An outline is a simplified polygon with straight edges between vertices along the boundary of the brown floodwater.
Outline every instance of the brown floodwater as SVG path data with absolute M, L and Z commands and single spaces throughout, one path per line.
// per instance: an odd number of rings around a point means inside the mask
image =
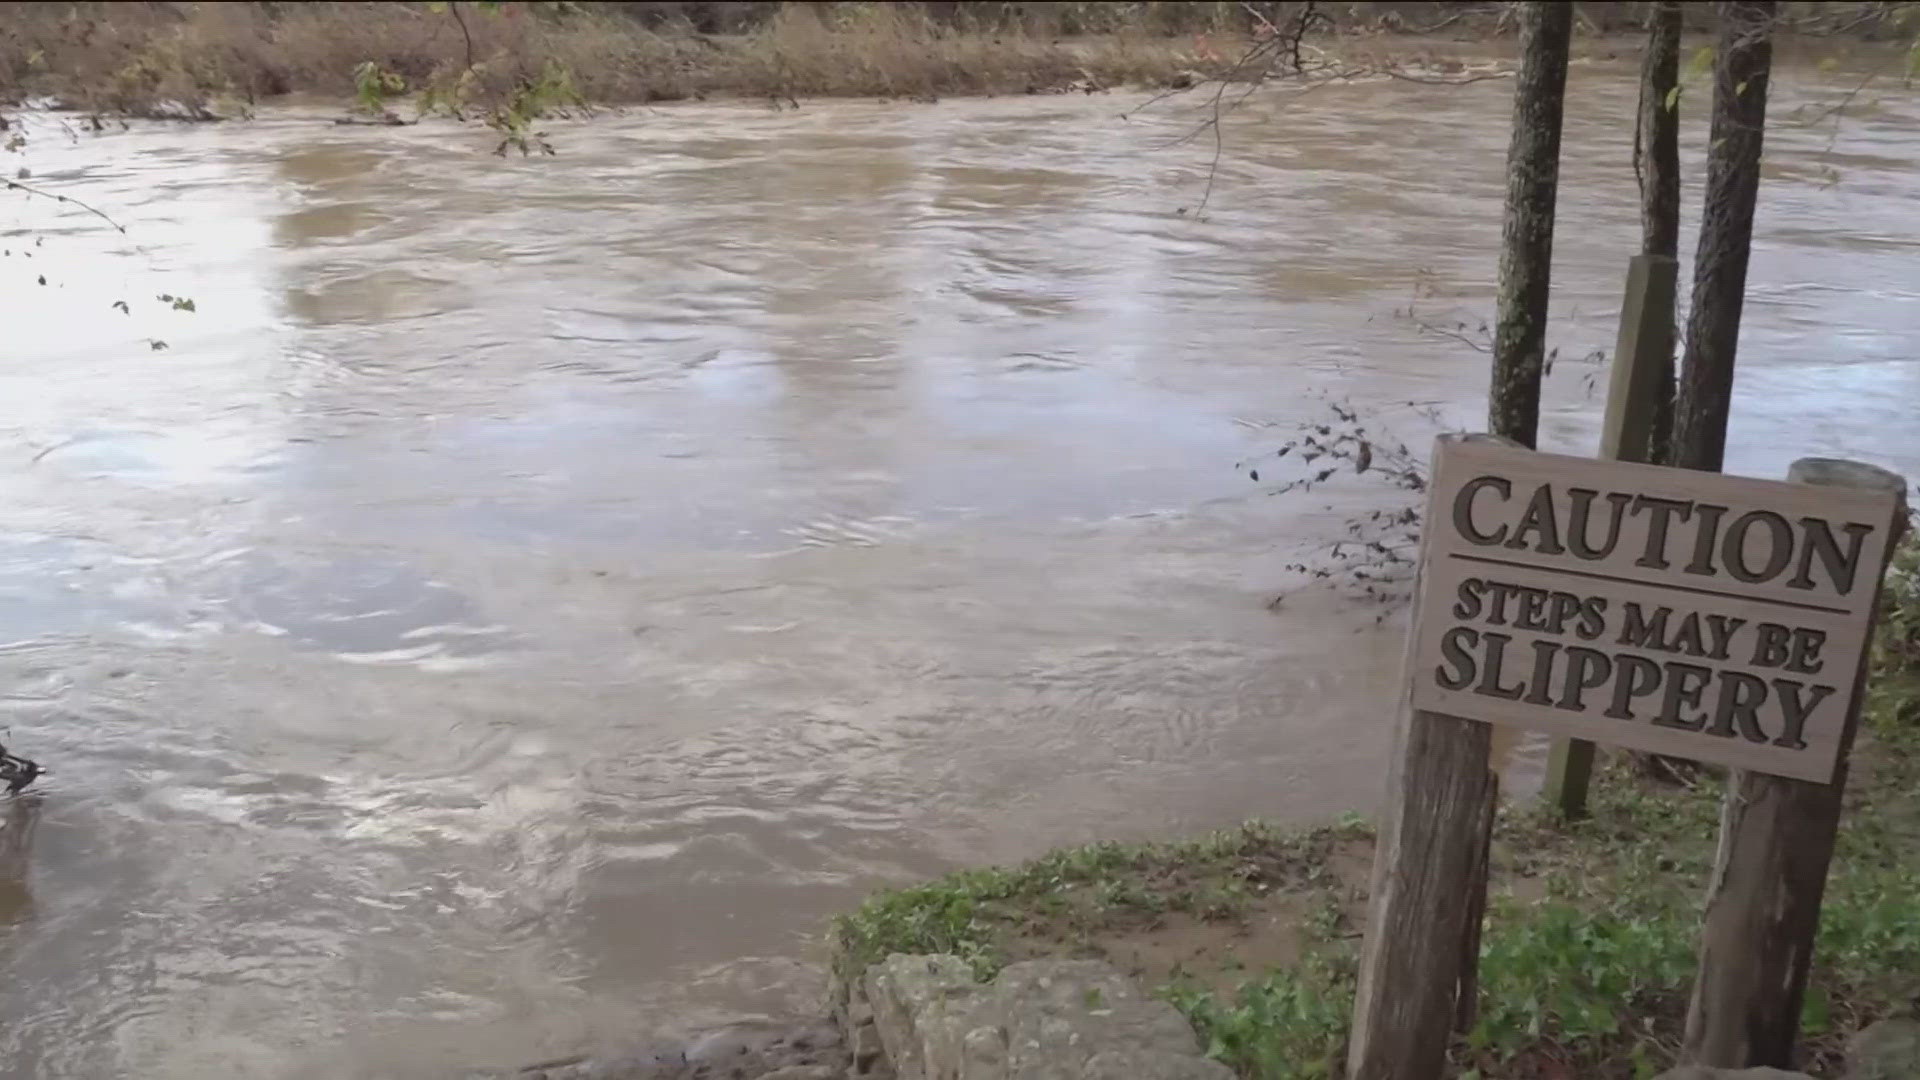
M 1235 468 L 1345 398 L 1415 445 L 1482 414 L 1486 358 L 1419 322 L 1473 328 L 1491 306 L 1511 84 L 1495 80 L 1452 89 L 1388 82 L 1257 93 L 1226 124 L 1210 199 L 1198 208 L 1215 148 L 1198 97 L 1062 96 L 937 103 L 686 104 L 552 126 L 557 158 L 493 159 L 481 130 L 337 128 L 319 110 L 271 109 L 250 123 L 72 133 L 41 116 L 20 165 L 125 223 L 124 237 L 73 208 L 8 198 L 0 314 L 0 692 L 8 745 L 53 767 L 36 800 L 9 806 L 0 885 L 0 1054 L 8 1075 L 43 1077 L 440 1077 L 461 1066 L 513 1064 L 743 1013 L 777 1013 L 814 1003 L 823 924 L 876 886 L 1070 843 L 1370 810 L 1380 797 L 1400 644 L 1396 620 L 1310 588 L 1270 611 L 1288 563 L 1394 493 L 1359 482 L 1278 498 Z M 1854 456 L 1920 476 L 1920 101 L 1891 82 L 1860 95 L 1840 128 L 1789 124 L 1853 84 L 1806 67 L 1784 75 L 1768 155 L 1729 452 L 1730 470 L 1773 477 L 1802 454 Z M 1580 66 L 1568 123 L 1544 445 L 1587 453 L 1598 443 L 1592 348 L 1610 346 L 1626 257 L 1637 245 L 1627 68 Z

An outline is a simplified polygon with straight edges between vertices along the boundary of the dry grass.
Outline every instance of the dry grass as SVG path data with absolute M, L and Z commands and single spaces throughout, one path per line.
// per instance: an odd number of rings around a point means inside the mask
M 1093 78 L 1066 48 L 1015 31 L 984 33 L 947 30 L 933 22 L 921 8 L 868 4 L 835 9 L 788 4 L 766 26 L 741 41 L 707 76 L 718 80 L 712 89 L 739 89 L 778 96 L 832 95 L 910 97 L 1040 90 L 1059 87 L 1083 76 Z
M 0 101 L 45 96 L 82 110 L 107 113 L 211 115 L 286 93 L 353 96 L 356 70 L 369 61 L 417 91 L 477 66 L 491 84 L 532 82 L 557 63 L 590 102 L 632 103 L 725 93 L 773 97 L 846 96 L 926 97 L 1051 91 L 1082 83 L 1163 82 L 1188 69 L 1207 69 L 1194 39 L 1130 32 L 1088 47 L 1015 25 L 989 30 L 936 21 L 923 6 L 869 3 L 778 5 L 755 27 L 741 34 L 701 35 L 684 23 L 649 23 L 606 4 L 542 11 L 521 3 L 500 6 L 324 2 L 296 4 L 0 4 Z
M 839 95 L 926 98 L 956 95 L 1043 92 L 1130 84 L 1164 86 L 1188 74 L 1221 75 L 1244 50 L 1249 33 L 1265 25 L 1286 25 L 1299 6 L 1282 0 L 1100 3 L 704 3 L 448 4 L 337 2 L 303 3 L 0 3 L 0 105 L 42 96 L 94 114 L 216 116 L 287 92 L 351 98 L 357 70 L 370 63 L 413 92 L 466 79 L 493 102 L 563 72 L 587 101 L 618 104 L 723 94 L 784 98 Z M 1322 2 L 1319 9 L 1340 32 L 1498 29 L 1498 4 Z M 1916 4 L 1785 4 L 1787 24 L 1807 32 L 1872 36 Z M 1630 26 L 1636 5 L 1594 2 L 1583 7 L 1587 31 Z
M 590 10 L 555 20 L 538 17 L 517 4 L 496 12 L 435 10 L 420 4 L 332 2 L 291 5 L 126 3 L 106 5 L 8 4 L 0 8 L 0 96 L 49 95 L 83 110 L 140 114 L 168 102 L 204 111 L 227 99 L 249 102 L 293 92 L 346 97 L 355 93 L 355 70 L 368 61 L 399 76 L 416 89 L 477 62 L 507 78 L 537 75 L 550 57 L 572 68 L 590 95 L 606 101 L 641 101 L 684 94 L 686 62 L 695 49 L 691 41 L 673 42 L 634 23 Z

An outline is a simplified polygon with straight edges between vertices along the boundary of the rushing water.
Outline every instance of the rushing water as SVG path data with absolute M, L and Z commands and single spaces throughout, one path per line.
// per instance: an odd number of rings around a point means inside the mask
M 683 105 L 555 127 L 556 159 L 494 160 L 470 128 L 347 129 L 292 108 L 243 124 L 78 135 L 42 122 L 25 158 L 37 181 L 110 210 L 124 238 L 75 209 L 9 199 L 0 306 L 0 681 L 10 745 L 54 767 L 37 801 L 13 804 L 0 899 L 0 1054 L 10 1075 L 45 1077 L 433 1077 L 462 1064 L 508 1064 L 715 1016 L 809 1005 L 823 921 L 876 885 L 1068 843 L 1371 808 L 1379 796 L 1399 645 L 1395 621 L 1310 590 L 1269 611 L 1287 562 L 1390 494 L 1364 485 L 1274 499 L 1234 467 L 1348 397 L 1415 443 L 1482 410 L 1485 358 L 1418 325 L 1484 315 L 1495 263 L 1510 83 L 1447 89 L 1388 82 L 1256 95 L 1227 122 L 1210 199 L 1198 208 L 1215 148 L 1195 99 L 1102 95 L 912 104 Z M 1843 128 L 1778 126 L 1770 136 L 1729 467 L 1771 477 L 1801 454 L 1854 455 L 1920 475 L 1920 104 L 1891 86 L 1861 95 Z M 1588 453 L 1596 442 L 1595 369 L 1571 358 L 1611 340 L 1625 258 L 1637 243 L 1628 74 L 1603 64 L 1576 71 L 1564 173 L 1546 445 Z M 1784 80 L 1778 116 L 1843 92 L 1808 69 Z

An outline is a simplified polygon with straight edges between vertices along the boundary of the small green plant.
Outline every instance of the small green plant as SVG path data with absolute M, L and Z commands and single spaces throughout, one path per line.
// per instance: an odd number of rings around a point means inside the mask
M 576 86 L 572 72 L 566 65 L 549 57 L 536 77 L 521 76 L 510 78 L 504 91 L 493 88 L 501 82 L 486 62 L 472 64 L 450 78 L 437 79 L 422 90 L 419 105 L 420 115 L 440 115 L 458 120 L 479 119 L 501 137 L 493 152 L 503 156 L 510 150 L 518 150 L 524 157 L 537 153 L 552 155 L 555 151 L 545 132 L 534 127 L 540 119 L 588 114 L 592 110 Z
M 389 101 L 395 97 L 406 93 L 408 89 L 406 80 L 400 75 L 382 67 L 370 59 L 358 65 L 354 70 L 355 96 L 355 110 L 370 116 L 379 117 L 387 114 Z
M 440 115 L 462 121 L 476 117 L 500 136 L 493 153 L 504 156 L 511 148 L 528 157 L 536 152 L 552 155 L 555 151 L 545 132 L 536 129 L 535 124 L 545 118 L 590 114 L 591 110 L 569 66 L 552 56 L 544 57 L 536 74 L 513 70 L 514 59 L 502 53 L 488 60 L 476 56 L 473 34 L 459 3 L 432 3 L 429 10 L 450 15 L 459 28 L 464 45 L 464 61 L 455 69 L 443 69 L 421 89 L 419 115 Z M 502 5 L 495 1 L 473 4 L 480 12 L 499 15 Z
M 1293 969 L 1277 969 L 1243 984 L 1237 993 L 1225 998 L 1197 987 L 1176 986 L 1166 989 L 1166 998 L 1190 1018 L 1202 1035 L 1209 1056 L 1234 1068 L 1240 1075 L 1268 1080 L 1318 1080 L 1331 1076 L 1343 1057 L 1353 1001 L 1353 964 L 1351 952 L 1325 943 Z
M 564 117 L 589 112 L 589 106 L 576 87 L 572 72 L 566 65 L 552 58 L 546 58 L 538 78 L 517 80 L 505 100 L 489 106 L 485 112 L 485 123 L 501 135 L 501 139 L 494 152 L 503 156 L 511 147 L 525 156 L 537 151 L 550 155 L 555 152 L 545 133 L 532 128 L 535 121 L 549 117 Z
M 1481 1003 L 1477 1023 L 1467 1036 L 1461 1055 L 1488 1075 L 1505 1075 L 1513 1061 L 1551 1053 L 1571 1076 L 1605 1075 L 1607 1063 L 1639 1053 L 1652 1059 L 1667 1057 L 1673 1049 L 1660 1041 L 1671 1025 L 1647 1025 L 1642 1018 L 1671 1017 L 1684 1007 L 1684 994 L 1693 974 L 1694 906 L 1675 895 L 1635 890 L 1630 895 L 1633 908 L 1594 910 L 1571 901 L 1494 909 L 1483 948 Z
M 1909 671 L 1920 667 L 1920 518 L 1909 522 L 1905 536 L 1892 555 L 1886 575 L 1875 644 L 1875 658 L 1882 671 Z

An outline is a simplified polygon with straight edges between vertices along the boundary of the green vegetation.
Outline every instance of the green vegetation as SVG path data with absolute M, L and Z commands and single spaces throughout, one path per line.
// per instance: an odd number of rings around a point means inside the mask
M 1018 940 L 1034 937 L 1080 952 L 1091 948 L 1101 934 L 1152 925 L 1172 912 L 1220 922 L 1242 917 L 1255 899 L 1277 891 L 1310 888 L 1328 881 L 1327 854 L 1344 838 L 1366 835 L 1367 827 L 1356 821 L 1333 827 L 1288 831 L 1259 822 L 1178 843 L 1130 845 L 1107 843 L 1060 851 L 1018 867 L 966 870 L 918 887 L 882 893 L 836 923 L 838 962 L 847 976 L 892 953 L 950 953 L 968 960 L 980 976 L 989 977 L 1016 954 Z
M 1479 1019 L 1454 1048 L 1460 1078 L 1650 1077 L 1672 1064 L 1679 1044 L 1705 887 L 1713 860 L 1722 785 L 1709 776 L 1687 786 L 1651 782 L 1623 756 L 1598 778 L 1590 819 L 1568 824 L 1532 807 L 1508 811 L 1496 826 L 1494 895 L 1482 945 Z M 875 897 L 836 926 L 847 968 L 892 952 L 952 952 L 967 957 L 984 976 L 1032 945 L 1035 924 L 1065 928 L 1049 936 L 1057 952 L 1104 955 L 1117 927 L 1135 934 L 1175 911 L 1224 925 L 1240 924 L 1265 889 L 1296 891 L 1298 957 L 1224 990 L 1175 973 L 1160 989 L 1195 1022 L 1212 1054 L 1246 1076 L 1263 1080 L 1337 1076 L 1349 1022 L 1359 941 L 1356 884 L 1327 869 L 1328 853 L 1367 834 L 1351 821 L 1337 829 L 1293 831 L 1257 824 L 1190 843 L 1137 847 L 1105 845 L 1058 853 L 1016 869 L 968 871 L 931 884 Z M 1819 1073 L 1837 1066 L 1845 1036 L 1876 1019 L 1910 1010 L 1920 1001 L 1920 543 L 1908 538 L 1889 576 L 1865 729 L 1858 745 L 1802 1024 L 1808 1070 Z

